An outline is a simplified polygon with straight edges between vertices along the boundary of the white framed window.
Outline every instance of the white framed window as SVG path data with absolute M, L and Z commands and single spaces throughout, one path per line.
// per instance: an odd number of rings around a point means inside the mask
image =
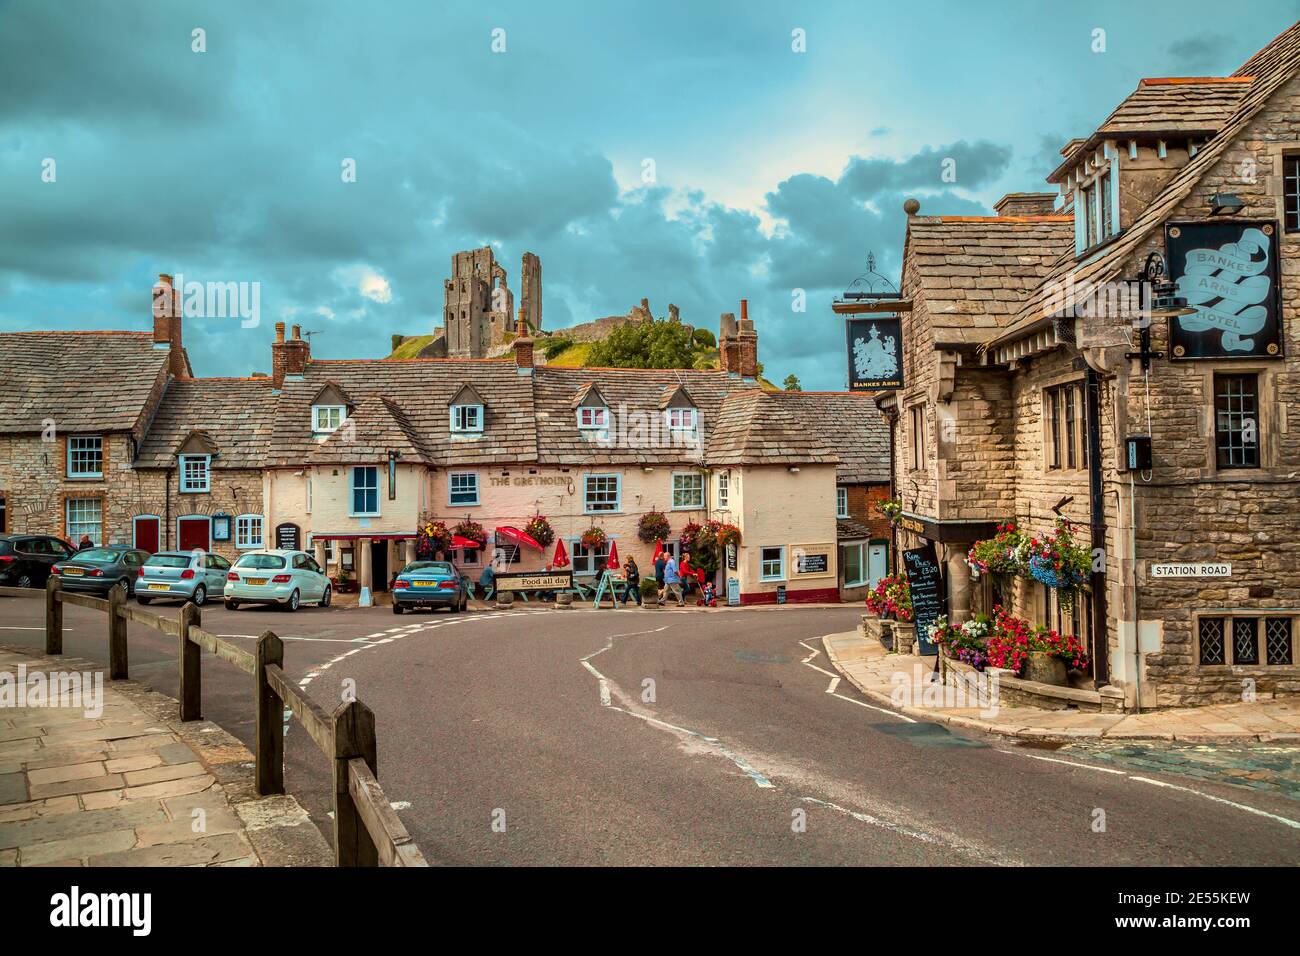
M 198 493 L 210 491 L 210 455 L 180 455 L 179 460 L 180 482 L 179 490 L 183 493 Z
M 577 421 L 579 429 L 586 430 L 600 430 L 608 427 L 608 408 L 603 406 L 585 406 L 577 409 Z
M 769 546 L 760 548 L 760 581 L 785 581 L 785 546 Z
M 672 431 L 694 431 L 697 426 L 697 410 L 693 408 L 669 408 L 667 412 L 668 427 Z
M 570 550 L 573 570 L 574 575 L 596 575 L 607 567 L 609 544 L 614 538 L 607 539 L 606 543 L 595 549 L 588 549 L 583 546 L 580 538 L 572 538 Z
M 672 474 L 672 509 L 677 510 L 696 510 L 704 508 L 704 476 L 697 472 L 684 472 Z
M 476 472 L 455 472 L 449 474 L 448 480 L 449 498 L 449 506 L 471 506 L 479 504 L 479 489 L 478 476 Z
M 725 509 L 729 508 L 730 475 L 729 471 L 718 472 L 717 479 L 717 505 L 719 509 Z
M 245 514 L 235 517 L 235 546 L 239 549 L 251 549 L 264 547 L 264 536 L 263 532 L 264 522 L 262 515 Z
M 67 441 L 67 476 L 74 478 L 99 478 L 103 476 L 103 439 L 99 436 L 70 436 Z
M 452 559 L 461 568 L 478 567 L 481 565 L 481 561 L 482 549 L 462 549 L 453 552 Z
M 855 542 L 840 545 L 840 565 L 844 587 L 850 587 L 860 586 L 866 583 L 867 577 L 867 542 Z
M 84 534 L 96 545 L 102 545 L 102 500 L 98 498 L 68 498 L 66 502 L 66 518 L 67 538 L 76 545 Z
M 312 412 L 313 432 L 320 434 L 332 432 L 338 428 L 346 418 L 346 407 L 341 405 L 313 405 Z
M 472 433 L 483 432 L 483 406 L 476 404 L 451 405 L 450 414 L 450 430 L 455 433 Z
M 376 516 L 380 515 L 379 496 L 379 469 L 375 466 L 356 466 L 351 469 L 350 478 L 351 501 L 352 507 L 351 516 Z
M 836 491 L 836 517 L 846 519 L 850 517 L 848 499 L 848 489 L 843 486 L 837 486 Z
M 599 513 L 616 513 L 621 511 L 621 483 L 620 476 L 616 474 L 592 474 L 584 476 L 584 513 L 590 514 Z
M 336 556 L 335 543 L 332 539 L 325 539 L 319 543 L 324 544 L 325 558 L 325 566 L 328 567 L 334 565 Z M 310 536 L 308 538 L 308 550 L 314 550 L 316 540 Z

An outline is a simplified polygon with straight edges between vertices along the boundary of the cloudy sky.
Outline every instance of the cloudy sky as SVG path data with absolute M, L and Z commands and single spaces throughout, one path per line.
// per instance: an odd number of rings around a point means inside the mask
M 552 329 L 620 312 L 647 296 L 657 316 L 675 302 L 687 322 L 716 329 L 718 314 L 749 298 L 768 377 L 797 373 L 806 388 L 844 388 L 844 335 L 828 304 L 877 255 L 877 269 L 897 281 L 907 197 L 917 196 L 928 214 L 986 214 L 1004 192 L 1041 189 L 1063 142 L 1091 131 L 1142 76 L 1226 74 L 1294 20 L 1295 0 L 1123 2 L 708 2 L 501 2 L 189 2 L 0 0 L 0 330 L 150 327 L 149 287 L 158 272 L 260 285 L 261 326 L 220 318 L 186 319 L 185 340 L 198 375 L 239 375 L 270 368 L 271 322 L 286 318 L 314 331 L 313 354 L 322 357 L 385 356 L 393 333 L 427 334 L 439 320 L 451 253 L 491 242 L 517 289 L 520 254 L 531 250 L 543 259 L 544 325 Z M 948 158 L 956 160 L 956 182 L 940 178 Z M 795 289 L 806 293 L 807 312 L 794 312 Z M 342 181 L 346 160 L 355 161 L 356 182 Z M 202 28 L 206 52 L 194 52 L 194 29 Z

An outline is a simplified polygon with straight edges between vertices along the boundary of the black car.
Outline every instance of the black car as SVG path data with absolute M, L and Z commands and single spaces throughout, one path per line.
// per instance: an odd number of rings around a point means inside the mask
M 58 562 L 52 568 L 53 573 L 59 575 L 63 589 L 89 592 L 102 596 L 107 594 L 114 587 L 120 588 L 124 597 L 132 595 L 137 577 L 146 560 L 150 557 L 149 552 L 122 545 L 83 548 L 69 558 Z
M 0 586 L 10 586 L 39 588 L 44 587 L 54 563 L 65 560 L 75 554 L 75 549 L 59 538 L 47 535 L 15 534 L 0 534 Z

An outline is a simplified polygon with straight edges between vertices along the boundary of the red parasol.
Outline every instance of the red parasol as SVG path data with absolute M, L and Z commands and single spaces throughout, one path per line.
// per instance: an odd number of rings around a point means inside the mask
M 657 561 L 664 550 L 664 542 L 661 540 L 656 540 L 654 553 L 652 557 L 652 564 Z
M 555 552 L 551 563 L 554 568 L 564 568 L 569 566 L 569 558 L 564 544 L 563 539 L 557 539 Z
M 611 540 L 606 565 L 608 568 L 617 569 L 619 564 L 616 542 Z
M 543 547 L 535 538 L 512 526 L 498 526 L 495 531 L 498 538 L 504 538 L 517 544 L 525 546 L 541 551 Z
M 450 545 L 451 550 L 475 550 L 481 547 L 478 541 L 464 537 L 460 535 L 453 535 Z

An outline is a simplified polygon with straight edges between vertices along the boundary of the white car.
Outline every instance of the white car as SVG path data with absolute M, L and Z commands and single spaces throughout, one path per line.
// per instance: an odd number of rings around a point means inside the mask
M 237 610 L 241 604 L 276 604 L 288 611 L 296 611 L 301 603 L 314 603 L 323 608 L 329 605 L 332 592 L 330 580 L 310 553 L 292 550 L 256 550 L 241 555 L 228 573 L 224 591 L 224 603 L 228 609 Z

